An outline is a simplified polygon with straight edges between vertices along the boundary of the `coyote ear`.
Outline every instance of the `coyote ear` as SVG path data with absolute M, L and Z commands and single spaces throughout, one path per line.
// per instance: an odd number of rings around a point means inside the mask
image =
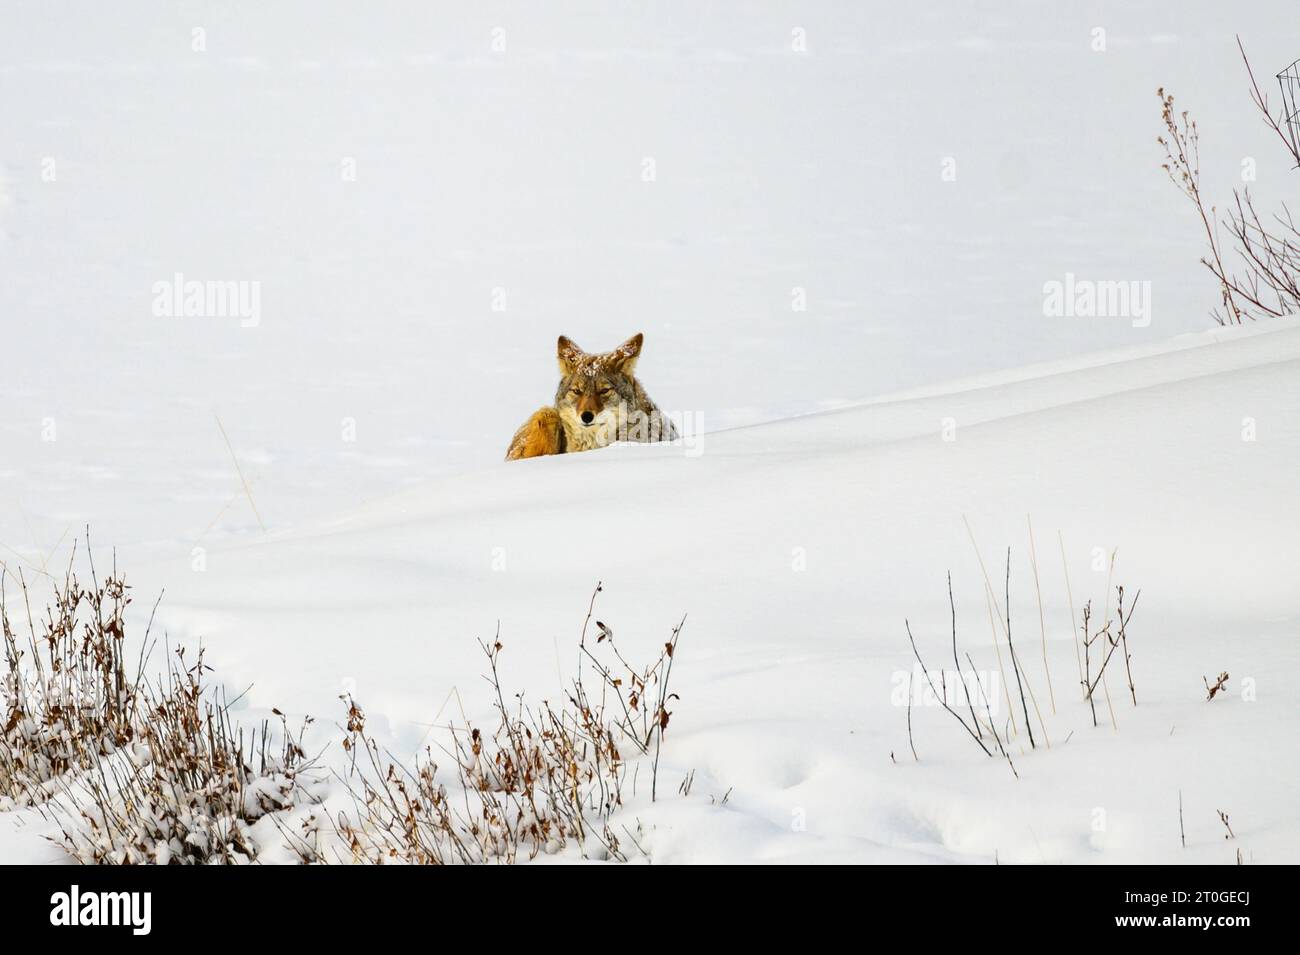
M 642 348 L 644 337 L 642 333 L 638 333 L 626 341 L 611 353 L 610 364 L 616 369 L 631 376 Z
M 585 352 L 571 340 L 562 334 L 558 339 L 557 346 L 557 355 L 561 374 L 566 375 L 572 374 L 580 360 L 586 356 Z

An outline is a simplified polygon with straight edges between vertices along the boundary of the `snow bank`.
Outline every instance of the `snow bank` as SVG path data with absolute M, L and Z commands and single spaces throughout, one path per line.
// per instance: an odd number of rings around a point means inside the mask
M 216 670 L 257 709 L 271 706 L 338 719 L 338 694 L 352 692 L 399 752 L 414 752 L 450 711 L 487 719 L 477 638 L 501 630 L 503 679 L 534 698 L 553 697 L 576 664 L 576 639 L 594 582 L 605 582 L 597 607 L 631 658 L 651 655 L 683 612 L 689 614 L 673 679 L 680 694 L 661 772 L 670 796 L 631 808 L 655 861 L 1230 862 L 1296 862 L 1300 833 L 1290 797 L 1298 778 L 1288 759 L 1300 722 L 1291 691 L 1300 673 L 1293 637 L 1300 605 L 1289 567 L 1297 531 L 1293 478 L 1300 463 L 1300 329 L 1284 320 L 1242 332 L 1219 332 L 1007 374 L 929 393 L 705 436 L 699 457 L 665 446 L 637 446 L 495 466 L 380 500 L 335 520 L 210 554 L 204 573 L 176 563 L 135 570 L 138 590 L 168 587 L 160 617 L 174 638 L 203 639 Z M 1003 761 L 986 759 L 941 708 L 917 704 L 911 713 L 918 763 L 910 756 L 902 688 L 912 667 L 904 616 L 932 668 L 952 661 L 945 574 L 952 570 L 961 646 L 986 673 L 996 670 L 982 575 L 962 518 L 969 520 L 1000 595 L 1005 547 L 1012 547 L 1012 633 L 1043 712 L 1051 750 L 1015 739 L 1016 780 Z M 1130 634 L 1138 707 L 1112 670 L 1110 716 L 1095 729 L 1079 693 L 1058 530 L 1064 542 L 1076 610 L 1104 602 L 1111 554 L 1118 547 L 1113 580 L 1143 594 Z M 1053 687 L 1045 684 L 1026 517 L 1033 516 Z M 1201 678 L 1230 671 L 1229 694 L 1207 704 Z M 1216 809 L 1230 813 L 1237 839 L 1226 843 Z M 688 771 L 697 771 L 689 798 L 675 792 Z M 1188 847 L 1179 844 L 1179 792 Z

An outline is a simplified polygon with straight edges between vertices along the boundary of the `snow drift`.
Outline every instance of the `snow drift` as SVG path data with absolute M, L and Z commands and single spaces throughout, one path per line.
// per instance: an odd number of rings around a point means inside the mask
M 673 446 L 634 446 L 486 467 L 373 502 L 337 519 L 209 553 L 202 573 L 175 562 L 129 572 L 138 594 L 167 590 L 158 616 L 174 640 L 201 641 L 226 685 L 244 688 L 251 717 L 268 706 L 319 716 L 329 739 L 342 692 L 356 696 L 395 751 L 411 753 L 436 735 L 451 706 L 481 720 L 490 712 L 476 639 L 501 631 L 503 680 L 536 699 L 554 695 L 575 669 L 578 632 L 596 580 L 604 583 L 596 608 L 631 657 L 651 656 L 686 612 L 673 688 L 681 694 L 666 741 L 660 799 L 629 804 L 653 861 L 1218 862 L 1294 862 L 1300 855 L 1300 822 L 1294 815 L 1298 594 L 1291 569 L 1297 534 L 1294 476 L 1300 464 L 1300 329 L 1286 320 L 989 376 L 846 409 L 702 436 L 695 455 Z M 983 578 L 967 521 L 1000 596 L 1006 548 L 1011 547 L 1011 627 L 1051 744 L 1031 750 L 1023 729 L 1011 745 L 1019 777 L 981 753 L 941 709 L 918 700 L 912 711 L 913 760 L 901 692 L 913 670 L 904 617 L 932 668 L 951 660 L 946 574 L 952 572 L 959 644 L 981 670 L 997 671 Z M 1076 614 L 1089 599 L 1100 615 L 1109 582 L 1143 594 L 1129 637 L 1138 705 L 1110 670 L 1112 712 L 1095 729 L 1078 685 L 1066 566 Z M 49 855 L 36 826 L 4 827 L 0 848 L 8 858 Z M 1027 531 L 1033 520 L 1052 686 L 1047 686 Z M 1202 678 L 1230 671 L 1229 692 L 1207 703 Z M 678 781 L 695 770 L 691 796 L 676 795 Z M 1236 840 L 1227 840 L 1217 810 L 1229 813 Z

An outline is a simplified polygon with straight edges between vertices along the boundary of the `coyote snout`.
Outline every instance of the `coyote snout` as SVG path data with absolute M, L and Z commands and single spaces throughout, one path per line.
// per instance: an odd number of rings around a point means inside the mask
M 593 424 L 596 418 L 604 409 L 602 396 L 592 392 L 578 394 L 574 407 L 583 425 L 589 426 Z
M 617 440 L 648 441 L 672 440 L 678 437 L 675 427 L 653 402 L 633 373 L 643 342 L 643 335 L 637 334 L 609 353 L 588 354 L 565 336 L 558 338 L 557 353 L 561 376 L 554 405 L 540 409 L 516 432 L 507 452 L 507 460 L 544 455 L 589 450 L 605 446 Z

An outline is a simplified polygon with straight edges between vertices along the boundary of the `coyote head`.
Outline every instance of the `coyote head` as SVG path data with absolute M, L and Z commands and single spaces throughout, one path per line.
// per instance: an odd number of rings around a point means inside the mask
M 624 417 L 629 409 L 638 406 L 637 384 L 633 374 L 643 341 L 643 335 L 638 333 L 614 350 L 606 353 L 588 354 L 567 337 L 559 336 L 557 351 L 561 377 L 556 396 L 556 407 L 567 429 L 574 434 L 589 434 L 591 445 L 602 446 L 615 441 L 620 423 L 620 408 Z

